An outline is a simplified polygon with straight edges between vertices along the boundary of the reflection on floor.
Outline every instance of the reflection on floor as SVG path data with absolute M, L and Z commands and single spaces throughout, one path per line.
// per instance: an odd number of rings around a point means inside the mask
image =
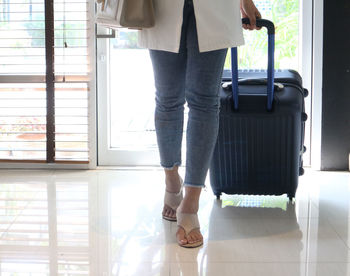
M 242 275 L 246 276 L 257 275 L 314 275 L 337 276 L 350 275 L 350 174 L 345 172 L 317 172 L 309 170 L 301 178 L 295 201 L 289 202 L 286 196 L 261 196 L 223 195 L 221 200 L 216 200 L 207 181 L 208 190 L 203 190 L 200 203 L 199 218 L 205 245 L 194 249 L 186 249 L 178 246 L 175 239 L 176 223 L 161 219 L 164 189 L 164 175 L 160 168 L 143 169 L 122 168 L 114 170 L 12 170 L 0 170 L 0 275 L 92 275 L 96 276 L 119 275 Z M 179 171 L 184 178 L 184 167 Z

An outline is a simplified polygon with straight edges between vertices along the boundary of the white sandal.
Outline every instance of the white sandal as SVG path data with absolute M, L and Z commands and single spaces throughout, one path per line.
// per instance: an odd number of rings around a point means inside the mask
M 172 210 L 176 211 L 177 208 L 180 204 L 183 198 L 183 180 L 180 176 L 180 181 L 181 187 L 179 192 L 177 193 L 171 193 L 165 190 L 164 203 L 166 205 L 172 209 Z M 163 215 L 163 218 L 170 221 L 175 221 L 178 219 L 176 218 L 170 217 Z
M 177 220 L 177 225 L 185 230 L 185 238 L 192 230 L 196 229 L 200 229 L 200 227 L 197 213 L 183 213 L 178 211 L 178 209 L 176 210 Z M 180 246 L 188 248 L 192 248 L 200 246 L 203 244 L 203 240 L 192 243 L 181 244 L 179 241 L 178 243 Z

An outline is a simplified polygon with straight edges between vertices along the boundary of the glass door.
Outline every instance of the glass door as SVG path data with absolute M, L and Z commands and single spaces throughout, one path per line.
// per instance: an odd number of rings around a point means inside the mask
M 123 29 L 116 31 L 116 35 L 104 35 L 111 31 L 98 25 L 97 52 L 98 121 L 98 165 L 159 165 L 159 157 L 154 124 L 155 92 L 152 64 L 147 49 L 140 49 L 137 45 L 137 31 Z M 305 10 L 306 1 L 292 0 L 256 0 L 254 1 L 264 18 L 272 20 L 276 27 L 276 69 L 294 69 L 301 73 L 304 80 L 304 86 L 308 87 L 311 82 L 311 55 L 308 51 L 311 47 L 311 41 L 305 41 L 309 34 L 311 39 L 311 30 L 308 29 L 307 18 L 312 18 L 312 9 Z M 258 32 L 244 31 L 246 45 L 239 48 L 239 63 L 240 69 L 265 69 L 267 62 L 267 42 L 265 30 Z M 186 132 L 188 108 L 185 103 L 184 135 L 182 142 L 182 157 L 185 161 Z M 310 124 L 308 120 L 306 128 L 305 143 L 309 149 Z M 225 69 L 230 69 L 230 50 L 226 58 Z M 304 158 L 304 165 L 309 164 L 309 150 Z M 306 104 L 307 113 L 311 110 L 309 99 Z
M 98 113 L 99 118 L 98 137 L 98 165 L 121 165 L 130 166 L 134 165 L 151 166 L 160 165 L 154 122 L 155 98 L 155 92 L 153 71 L 148 49 L 141 49 L 137 47 L 137 31 L 133 30 L 117 30 L 113 35 L 103 35 L 111 30 L 98 26 L 97 50 L 98 100 L 99 104 Z M 185 150 L 185 141 L 183 141 L 183 154 Z

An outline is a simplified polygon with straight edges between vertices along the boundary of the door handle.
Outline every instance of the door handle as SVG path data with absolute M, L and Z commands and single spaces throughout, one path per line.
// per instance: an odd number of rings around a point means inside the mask
M 116 36 L 116 34 L 115 29 L 111 29 L 111 33 L 109 34 L 97 34 L 97 28 L 95 29 L 96 31 L 96 38 L 115 38 Z

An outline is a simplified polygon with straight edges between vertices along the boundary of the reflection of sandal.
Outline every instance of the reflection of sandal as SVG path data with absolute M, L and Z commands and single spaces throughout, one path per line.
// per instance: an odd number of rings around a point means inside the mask
M 178 208 L 176 212 L 177 214 L 177 225 L 185 230 L 185 238 L 187 238 L 187 236 L 192 230 L 196 229 L 200 229 L 200 227 L 197 213 L 185 213 L 179 212 Z M 203 244 L 203 240 L 202 240 L 192 243 L 180 244 L 182 243 L 178 242 L 179 245 L 183 247 L 190 248 L 201 246 Z
M 180 181 L 181 187 L 179 192 L 177 193 L 171 193 L 165 190 L 164 203 L 166 205 L 172 209 L 172 210 L 176 211 L 177 208 L 180 204 L 183 198 L 183 181 L 181 177 L 180 176 Z M 178 220 L 177 219 L 173 217 L 170 217 L 163 215 L 163 218 L 167 220 L 174 221 Z

